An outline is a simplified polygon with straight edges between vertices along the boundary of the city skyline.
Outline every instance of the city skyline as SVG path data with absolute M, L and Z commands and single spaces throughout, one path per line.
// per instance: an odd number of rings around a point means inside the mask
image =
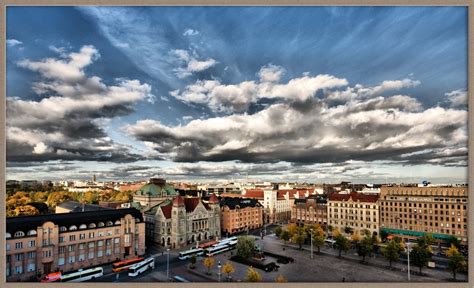
M 95 173 L 100 180 L 132 180 L 160 176 L 173 180 L 254 179 L 281 181 L 334 182 L 347 181 L 371 183 L 404 182 L 467 183 L 467 9 L 462 7 L 226 7 L 8 7 L 7 15 L 7 179 L 86 179 Z

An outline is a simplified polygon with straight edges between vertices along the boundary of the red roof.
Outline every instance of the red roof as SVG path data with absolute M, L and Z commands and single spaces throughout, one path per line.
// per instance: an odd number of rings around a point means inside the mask
M 167 219 L 171 218 L 172 207 L 171 203 L 169 204 L 164 206 L 160 206 L 161 209 L 166 219 L 167 217 Z
M 331 194 L 328 198 L 328 200 L 333 201 L 348 201 L 352 197 L 352 201 L 369 202 L 377 202 L 377 201 L 379 197 L 378 195 L 370 195 L 354 192 L 349 193 L 351 194 L 341 194 L 335 193 Z
M 209 203 L 212 204 L 214 204 L 219 203 L 219 199 L 217 197 L 214 193 L 212 193 L 209 199 Z
M 243 195 L 234 193 L 223 193 L 219 195 L 222 197 L 228 197 L 235 198 L 239 198 L 243 197 Z
M 244 196 L 248 198 L 259 198 L 263 199 L 264 197 L 264 191 L 260 189 L 247 189 L 246 191 L 245 189 L 245 194 Z
M 184 205 L 184 201 L 182 197 L 180 196 L 178 196 L 174 198 L 173 202 L 173 206 L 179 206 Z
M 193 212 L 201 200 L 201 199 L 197 197 L 193 197 L 191 198 L 184 198 L 184 203 L 186 210 L 186 212 Z

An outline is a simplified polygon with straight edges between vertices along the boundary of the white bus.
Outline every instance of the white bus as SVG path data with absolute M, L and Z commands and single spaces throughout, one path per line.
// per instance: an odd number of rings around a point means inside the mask
M 235 236 L 232 237 L 220 240 L 219 243 L 220 244 L 228 243 L 230 242 L 237 241 L 237 237 Z
M 206 256 L 211 256 L 216 255 L 220 253 L 222 253 L 231 249 L 233 248 L 231 246 L 227 244 L 222 244 L 224 245 L 219 245 L 211 247 L 206 250 Z
M 63 282 L 81 282 L 86 281 L 97 278 L 103 276 L 103 268 L 101 267 L 96 267 L 98 268 L 84 269 L 86 270 L 81 269 L 77 271 L 70 273 L 61 275 L 61 277 L 60 281 Z
M 135 277 L 144 272 L 150 268 L 152 269 L 154 268 L 154 264 L 155 262 L 153 257 L 151 257 L 146 259 L 141 262 L 135 264 L 131 266 L 128 270 L 128 276 L 133 277 Z
M 186 250 L 188 251 L 183 251 L 179 253 L 178 259 L 183 260 L 185 260 L 191 258 L 193 254 L 194 255 L 199 256 L 204 254 L 204 250 L 201 248 L 194 248 L 196 249 Z

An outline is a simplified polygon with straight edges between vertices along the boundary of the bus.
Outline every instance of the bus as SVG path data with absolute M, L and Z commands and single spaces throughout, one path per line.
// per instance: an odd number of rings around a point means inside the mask
M 119 261 L 112 264 L 113 268 L 112 271 L 115 272 L 119 272 L 124 270 L 128 270 L 128 268 L 134 264 L 138 263 L 144 260 L 144 258 L 140 257 L 136 258 L 134 258 L 132 259 Z
M 218 245 L 211 247 L 207 249 L 206 250 L 206 256 L 211 256 L 216 255 L 220 253 L 222 253 L 231 249 L 231 248 L 228 244 L 224 244 L 222 245 Z
M 198 249 L 199 248 L 205 249 L 214 245 L 218 244 L 218 242 L 216 241 L 212 241 L 204 243 L 198 245 Z
M 97 278 L 103 276 L 103 268 L 101 267 L 97 267 L 95 268 L 88 269 L 82 270 L 84 269 L 78 269 L 80 270 L 70 273 L 61 275 L 61 282 L 81 282 L 86 281 Z
M 223 239 L 220 241 L 219 242 L 220 245 L 222 242 L 222 244 L 230 242 L 237 241 L 237 237 L 235 236 L 229 238 Z
M 151 257 L 144 260 L 129 267 L 128 272 L 128 276 L 133 277 L 135 277 L 144 272 L 150 268 L 152 269 L 154 268 L 154 264 L 155 262 L 153 257 Z
M 188 251 L 183 251 L 179 253 L 178 259 L 183 260 L 184 260 L 188 259 L 192 257 L 192 255 L 200 256 L 204 254 L 204 249 L 200 248 L 195 248 L 197 249 L 186 250 Z
M 191 282 L 189 281 L 184 278 L 180 276 L 175 276 L 172 278 L 178 282 Z
M 55 272 L 44 276 L 41 280 L 42 283 L 53 282 L 59 282 L 61 279 L 61 272 Z

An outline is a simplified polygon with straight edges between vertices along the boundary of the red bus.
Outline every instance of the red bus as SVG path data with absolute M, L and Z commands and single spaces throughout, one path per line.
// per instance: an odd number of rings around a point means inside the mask
M 198 245 L 198 248 L 200 248 L 204 249 L 212 246 L 219 243 L 217 242 L 219 241 L 213 241 L 204 243 Z
M 61 272 L 55 272 L 44 276 L 41 280 L 42 283 L 49 282 L 59 282 L 61 279 Z
M 128 268 L 134 264 L 138 263 L 144 260 L 145 259 L 141 257 L 137 257 L 139 258 L 135 258 L 126 260 L 119 261 L 112 264 L 113 268 L 113 272 L 119 272 L 124 270 L 128 270 Z

